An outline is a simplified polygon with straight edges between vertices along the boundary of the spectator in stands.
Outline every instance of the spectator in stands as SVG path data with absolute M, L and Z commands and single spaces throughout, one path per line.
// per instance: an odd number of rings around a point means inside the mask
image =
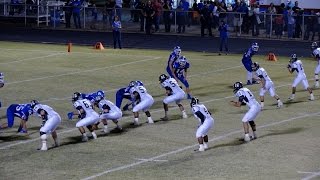
M 204 6 L 203 0 L 200 0 L 200 1 L 197 5 L 199 11 L 201 11 L 201 10 Z
M 201 7 L 200 14 L 201 31 L 201 36 L 202 38 L 205 34 L 204 33 L 205 28 L 207 28 L 209 33 L 209 36 L 212 36 L 211 24 L 212 20 L 212 14 L 209 10 L 209 4 L 206 4 L 202 9 Z
M 265 25 L 266 23 L 266 37 L 269 37 L 270 38 L 272 34 L 272 31 L 271 26 L 273 23 L 275 16 L 274 16 L 277 12 L 276 13 L 276 8 L 275 8 L 273 3 L 270 3 L 270 5 L 267 10 L 266 13 L 267 13 L 266 16 L 265 23 L 266 21 Z
M 219 26 L 219 9 L 218 2 L 210 2 L 209 11 L 212 11 L 212 28 L 215 29 Z
M 283 16 L 282 14 L 278 14 L 277 16 L 276 14 L 275 23 L 275 34 L 278 39 L 280 39 L 282 36 L 283 31 L 284 27 L 284 21 Z
M 73 10 L 72 7 L 72 2 L 69 0 L 67 0 L 67 1 L 64 6 L 63 9 L 65 13 L 65 18 L 66 28 L 70 28 L 71 26 L 71 18 Z
M 92 21 L 90 27 L 92 29 L 96 29 L 96 25 L 98 16 L 98 11 L 96 6 L 97 5 L 93 3 L 92 6 L 92 10 L 91 8 L 92 12 Z
M 223 48 L 224 46 L 225 50 L 225 53 L 227 56 L 228 52 L 228 25 L 222 20 L 220 25 L 218 29 L 220 33 L 220 42 L 219 55 L 221 55 Z
M 318 41 L 320 41 L 320 12 L 318 12 L 316 13 L 317 19 L 317 23 L 316 27 L 318 34 Z
M 145 27 L 145 17 L 144 15 L 145 3 L 144 3 L 140 1 L 139 2 L 137 6 L 137 9 L 141 10 L 139 11 L 140 27 L 140 32 L 143 32 Z
M 119 49 L 122 49 L 121 42 L 121 22 L 118 16 L 115 16 L 115 18 L 112 25 L 113 35 L 114 49 L 116 49 L 116 45 L 118 42 Z
M 242 27 L 242 31 L 247 34 L 249 34 L 250 26 L 251 28 L 251 23 L 249 14 L 252 16 L 252 15 L 253 14 L 249 13 L 249 8 L 247 7 L 246 3 L 242 2 L 243 3 L 241 7 L 244 9 L 245 14 L 243 16 L 242 26 L 240 27 Z
M 287 18 L 288 19 L 287 22 L 288 20 L 287 24 L 288 38 L 293 38 L 294 32 L 295 20 L 293 16 L 294 16 L 294 12 L 293 12 L 292 8 L 288 7 Z
M 298 5 L 298 1 L 295 1 L 295 4 L 293 8 L 292 9 L 295 15 L 294 17 L 295 19 L 295 29 L 294 27 L 295 31 L 294 36 L 296 38 L 300 38 L 300 36 L 302 33 L 301 25 L 302 23 L 302 19 L 303 11 Z
M 281 3 L 276 12 L 278 13 L 276 14 L 283 14 L 285 10 L 285 4 L 283 3 Z
M 251 8 L 252 8 L 252 13 L 253 13 L 251 17 L 251 22 L 252 32 L 252 36 L 259 36 L 259 26 L 261 23 L 260 17 L 259 17 L 260 15 L 259 4 L 255 3 Z
M 121 21 L 121 17 L 122 13 L 121 10 L 122 12 L 121 8 L 122 9 L 123 0 L 115 0 L 115 16 L 118 16 Z
M 226 18 L 227 16 L 226 11 L 227 13 L 227 7 L 225 3 L 223 2 L 219 3 L 217 3 L 219 14 L 219 22 L 223 21 L 226 22 Z
M 150 35 L 151 33 L 152 24 L 153 20 L 153 15 L 154 17 L 155 12 L 151 4 L 151 2 L 152 1 L 148 0 L 143 12 L 144 12 L 144 16 L 146 20 L 145 31 L 146 29 L 146 34 Z
M 184 2 L 180 1 L 179 6 L 178 5 L 176 13 L 177 17 L 178 31 L 178 33 L 183 33 L 185 32 L 186 18 L 187 11 L 185 11 L 183 7 L 183 3 Z
M 110 0 L 106 1 L 105 8 L 105 13 L 106 11 L 105 17 L 106 15 L 105 20 L 108 20 L 109 21 L 109 25 L 112 26 L 113 21 L 115 13 L 115 1 L 113 0 L 108 1 Z
M 153 17 L 155 28 L 155 32 L 158 32 L 159 30 L 160 19 L 162 12 L 163 9 L 162 8 L 163 5 L 162 5 L 160 0 L 153 0 L 152 6 L 155 12 Z
M 316 33 L 316 27 L 318 22 L 316 21 L 318 21 L 316 16 L 314 10 L 311 10 L 311 11 L 310 15 L 305 16 L 305 20 L 306 28 L 304 35 L 304 40 L 309 40 L 310 32 L 312 32 L 312 36 L 311 40 L 314 41 L 315 31 Z
M 171 23 L 173 15 L 172 12 L 172 8 L 171 4 L 169 0 L 167 0 L 164 5 L 163 8 L 164 12 L 163 10 L 163 17 L 165 28 L 165 32 L 170 32 L 171 27 Z
M 235 14 L 234 15 L 233 24 L 234 28 L 234 32 L 235 32 L 237 36 L 240 36 L 240 28 L 242 24 L 243 19 L 243 15 L 241 15 L 239 14 L 244 13 L 243 2 L 239 0 L 234 4 L 233 11 Z
M 71 2 L 73 8 L 72 9 L 72 13 L 73 11 L 72 16 L 73 14 L 74 23 L 76 28 L 79 29 L 81 28 L 80 13 L 80 11 L 82 4 L 80 0 L 73 0 L 72 3 Z
M 232 24 L 233 24 L 234 14 L 231 12 L 233 12 L 233 8 L 231 4 L 229 2 L 226 7 L 227 7 L 227 15 L 226 13 L 227 17 L 226 24 L 229 24 L 227 25 Z

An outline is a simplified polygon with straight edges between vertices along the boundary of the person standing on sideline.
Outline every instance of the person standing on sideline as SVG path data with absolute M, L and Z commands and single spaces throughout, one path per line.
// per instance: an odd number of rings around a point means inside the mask
M 252 92 L 247 88 L 243 87 L 243 85 L 241 82 L 237 82 L 233 85 L 235 97 L 239 98 L 238 99 L 237 101 L 230 101 L 230 104 L 236 107 L 240 107 L 244 104 L 248 106 L 249 109 L 242 119 L 244 130 L 245 135 L 244 136 L 244 141 L 248 143 L 251 139 L 255 139 L 257 138 L 256 129 L 256 125 L 254 121 L 261 111 L 261 107 L 257 100 L 255 98 Z M 253 133 L 251 138 L 249 132 L 249 124 L 251 128 Z
M 297 75 L 292 84 L 292 93 L 290 97 L 287 99 L 292 100 L 295 98 L 296 87 L 301 81 L 305 89 L 309 91 L 310 96 L 309 100 L 313 101 L 314 100 L 314 96 L 312 90 L 309 86 L 308 80 L 304 71 L 304 68 L 301 60 L 298 60 L 297 56 L 296 54 L 292 54 L 288 66 L 287 64 L 288 71 L 292 74 L 295 70 L 297 73 Z
M 222 20 L 220 25 L 218 29 L 220 33 L 220 44 L 219 55 L 221 55 L 223 47 L 224 45 L 226 56 L 228 53 L 228 25 Z
M 40 137 L 42 146 L 41 147 L 39 150 L 45 151 L 48 150 L 47 143 L 47 135 L 51 135 L 54 141 L 54 147 L 58 147 L 59 145 L 56 129 L 61 122 L 61 118 L 60 115 L 49 106 L 47 105 L 41 104 L 36 100 L 32 100 L 31 103 L 31 107 L 33 110 L 33 112 L 37 114 L 37 116 L 41 118 L 42 120 L 42 122 L 40 130 Z
M 320 49 L 317 43 L 318 42 L 313 42 L 311 46 L 312 50 L 312 55 L 317 62 L 317 65 L 314 72 L 315 74 L 315 88 L 319 88 L 319 77 L 318 75 L 320 71 Z
M 208 149 L 208 132 L 214 125 L 214 120 L 210 113 L 204 105 L 199 103 L 199 99 L 195 97 L 193 97 L 190 104 L 195 118 L 199 120 L 199 125 L 196 132 L 196 137 L 198 141 L 199 145 L 199 151 L 205 151 L 205 149 Z
M 114 49 L 116 49 L 116 45 L 118 41 L 119 48 L 122 49 L 121 42 L 121 31 L 120 31 L 122 27 L 121 26 L 121 21 L 120 21 L 118 16 L 115 16 L 113 23 L 112 22 L 113 35 Z

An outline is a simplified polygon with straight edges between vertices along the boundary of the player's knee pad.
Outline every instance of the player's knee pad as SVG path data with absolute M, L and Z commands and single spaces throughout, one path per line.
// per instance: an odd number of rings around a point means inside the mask
M 256 129 L 256 125 L 254 121 L 249 121 L 249 123 L 253 131 L 257 130 Z
M 40 131 L 41 136 L 40 134 L 40 139 L 45 141 L 46 139 L 47 141 L 47 137 L 46 133 L 42 134 L 41 133 Z M 43 132 L 42 131 L 42 133 L 43 133 Z

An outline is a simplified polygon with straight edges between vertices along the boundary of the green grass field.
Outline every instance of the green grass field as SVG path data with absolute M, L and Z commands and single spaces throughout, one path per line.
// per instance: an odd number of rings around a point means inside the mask
M 182 52 L 189 60 L 191 64 L 188 78 L 193 96 L 197 96 L 213 114 L 215 121 L 214 127 L 209 134 L 209 149 L 202 153 L 193 151 L 198 148 L 195 133 L 198 122 L 192 115 L 189 103 L 186 99 L 183 103 L 189 115 L 189 119 L 181 119 L 179 109 L 172 103 L 169 110 L 170 121 L 164 122 L 159 119 L 163 117 L 162 100 L 166 96 L 158 81 L 159 75 L 165 72 L 165 68 L 170 51 L 125 49 L 119 50 L 107 49 L 99 51 L 87 46 L 72 46 L 72 53 L 67 53 L 67 46 L 60 45 L 0 42 L 0 71 L 4 72 L 6 84 L 0 91 L 0 98 L 3 106 L 0 110 L 0 124 L 6 122 L 6 107 L 13 103 L 27 103 L 34 98 L 54 108 L 64 120 L 57 130 L 62 146 L 43 152 L 35 150 L 40 146 L 39 131 L 41 120 L 34 116 L 28 121 L 28 135 L 20 135 L 16 133 L 20 119 L 16 119 L 14 128 L 0 130 L 0 179 L 149 179 L 267 179 L 320 179 L 320 134 L 319 109 L 320 90 L 314 90 L 316 101 L 308 101 L 309 94 L 298 85 L 295 101 L 289 102 L 287 100 L 291 93 L 291 85 L 294 75 L 289 74 L 286 68 L 288 57 L 278 57 L 278 62 L 267 62 L 265 56 L 254 56 L 254 60 L 267 70 L 275 84 L 277 93 L 284 102 L 284 108 L 277 109 L 275 100 L 267 95 L 265 99 L 265 107 L 256 121 L 259 138 L 249 143 L 243 144 L 239 139 L 244 135 L 241 120 L 247 107 L 236 108 L 228 104 L 233 98 L 232 84 L 236 81 L 246 81 L 246 72 L 241 63 L 241 54 L 219 56 L 215 54 L 195 52 Z M 144 123 L 147 119 L 143 113 L 140 118 L 141 126 L 136 127 L 129 125 L 133 121 L 132 112 L 125 111 L 120 123 L 125 130 L 120 133 L 112 133 L 105 135 L 98 130 L 98 139 L 82 143 L 79 131 L 75 128 L 76 120 L 71 121 L 67 120 L 66 114 L 73 109 L 71 99 L 73 92 L 91 92 L 101 89 L 106 92 L 106 97 L 114 102 L 116 90 L 127 85 L 132 80 L 142 80 L 155 102 L 151 109 L 151 114 L 156 123 L 152 125 Z M 313 86 L 313 73 L 316 62 L 309 59 L 302 59 L 311 86 Z M 259 85 L 248 86 L 258 99 Z M 53 142 L 50 137 L 49 145 Z

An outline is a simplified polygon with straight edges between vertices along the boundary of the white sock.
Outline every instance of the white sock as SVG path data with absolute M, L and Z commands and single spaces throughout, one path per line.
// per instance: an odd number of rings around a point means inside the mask
M 261 102 L 261 107 L 264 107 L 264 102 Z
M 104 130 L 107 130 L 108 128 L 108 126 L 106 125 L 104 125 Z

